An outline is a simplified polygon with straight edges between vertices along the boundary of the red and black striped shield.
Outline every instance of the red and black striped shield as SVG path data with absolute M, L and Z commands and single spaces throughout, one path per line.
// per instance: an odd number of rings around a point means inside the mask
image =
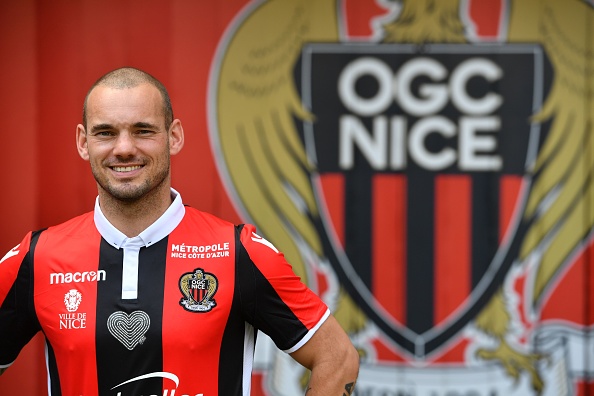
M 192 278 L 188 280 L 189 285 L 189 289 L 192 297 L 197 303 L 202 303 L 206 297 L 208 293 L 208 288 L 209 284 L 208 280 L 203 278 L 202 279 Z
M 362 44 L 313 44 L 304 48 L 300 71 L 300 86 L 304 103 L 315 115 L 315 121 L 304 125 L 304 142 L 311 161 L 317 165 L 312 181 L 321 212 L 318 228 L 327 255 L 343 286 L 385 336 L 411 355 L 421 358 L 435 351 L 459 332 L 482 308 L 501 284 L 512 263 L 516 260 L 525 225 L 522 220 L 525 198 L 531 184 L 531 170 L 545 127 L 530 122 L 531 117 L 541 106 L 548 75 L 546 60 L 540 47 L 531 45 L 422 45 Z

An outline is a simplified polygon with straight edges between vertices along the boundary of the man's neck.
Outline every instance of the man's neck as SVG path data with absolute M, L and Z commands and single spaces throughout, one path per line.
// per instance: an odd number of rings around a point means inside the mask
M 108 221 L 116 228 L 128 237 L 134 237 L 138 235 L 152 224 L 165 212 L 172 202 L 171 192 L 168 188 L 152 192 L 137 201 L 122 201 L 115 198 L 105 191 L 99 190 L 99 203 L 102 212 Z

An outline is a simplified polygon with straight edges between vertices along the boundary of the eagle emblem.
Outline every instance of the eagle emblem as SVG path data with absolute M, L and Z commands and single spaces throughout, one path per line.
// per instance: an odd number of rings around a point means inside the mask
M 182 294 L 179 304 L 188 311 L 193 312 L 199 312 L 203 313 L 211 311 L 216 306 L 216 302 L 214 296 L 218 288 L 218 279 L 211 273 L 206 272 L 200 268 L 196 268 L 193 272 L 189 272 L 182 275 L 179 280 L 179 288 Z
M 529 334 L 546 299 L 588 244 L 594 225 L 589 195 L 593 187 L 591 143 L 594 112 L 590 109 L 594 80 L 590 77 L 594 53 L 587 45 L 594 14 L 591 1 L 560 2 L 555 0 L 507 2 L 497 42 L 479 46 L 469 16 L 469 3 L 457 0 L 381 2 L 385 14 L 373 20 L 376 33 L 367 41 L 350 42 L 345 27 L 345 4 L 335 0 L 268 0 L 249 3 L 221 43 L 210 86 L 209 128 L 213 150 L 226 186 L 245 220 L 256 224 L 263 235 L 283 251 L 299 276 L 313 289 L 321 293 L 344 328 L 360 343 L 362 359 L 389 359 L 428 365 L 471 332 L 479 337 L 463 343 L 479 363 L 498 362 L 505 376 L 516 380 L 527 375 L 532 390 L 540 394 L 546 385 L 540 370 L 546 355 L 525 339 L 518 344 L 514 328 L 519 322 Z M 510 304 L 520 281 L 525 302 Z M 474 343 L 481 336 L 491 340 L 486 343 Z

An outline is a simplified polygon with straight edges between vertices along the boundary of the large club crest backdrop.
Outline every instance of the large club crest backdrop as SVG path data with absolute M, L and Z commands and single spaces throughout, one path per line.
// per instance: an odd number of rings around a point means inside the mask
M 251 222 L 284 253 L 303 280 L 326 301 L 361 353 L 361 370 L 356 392 L 361 395 L 594 395 L 594 269 L 592 264 L 594 133 L 594 3 L 590 0 L 457 0 L 437 1 L 289 0 L 209 2 L 50 2 L 32 1 L 1 5 L 2 51 L 10 61 L 3 65 L 1 102 L 7 111 L 5 174 L 24 163 L 6 178 L 3 212 L 2 248 L 7 251 L 28 229 L 45 227 L 92 208 L 94 189 L 89 173 L 76 158 L 72 137 L 85 91 L 97 76 L 116 66 L 131 65 L 146 69 L 170 86 L 174 109 L 185 125 L 188 145 L 173 164 L 174 184 L 189 204 L 236 222 Z M 262 336 L 258 338 L 252 395 L 302 395 L 307 373 Z M 0 380 L 0 389 L 45 391 L 39 340 Z M 36 378 L 30 386 L 18 381 L 22 375 Z M 72 20 L 79 20 L 82 31 L 67 28 Z M 35 369 L 19 369 L 33 361 Z

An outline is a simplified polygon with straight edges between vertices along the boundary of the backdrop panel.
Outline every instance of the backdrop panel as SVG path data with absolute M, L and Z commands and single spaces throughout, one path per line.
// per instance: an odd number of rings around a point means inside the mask
M 173 183 L 188 204 L 234 222 L 251 222 L 288 257 L 297 273 L 327 302 L 361 354 L 361 370 L 357 395 L 594 395 L 594 270 L 593 266 L 594 186 L 594 3 L 590 0 L 469 0 L 465 1 L 309 0 L 228 1 L 144 0 L 71 1 L 11 0 L 0 2 L 0 111 L 5 124 L 3 136 L 0 251 L 9 251 L 27 231 L 47 227 L 92 209 L 97 190 L 88 165 L 77 156 L 74 137 L 87 88 L 101 75 L 118 66 L 134 66 L 150 72 L 169 88 L 176 117 L 183 120 L 187 145 L 173 160 Z M 258 339 L 253 386 L 253 395 L 301 395 L 304 371 L 263 336 Z M 44 339 L 40 334 L 0 379 L 0 394 L 46 394 Z

